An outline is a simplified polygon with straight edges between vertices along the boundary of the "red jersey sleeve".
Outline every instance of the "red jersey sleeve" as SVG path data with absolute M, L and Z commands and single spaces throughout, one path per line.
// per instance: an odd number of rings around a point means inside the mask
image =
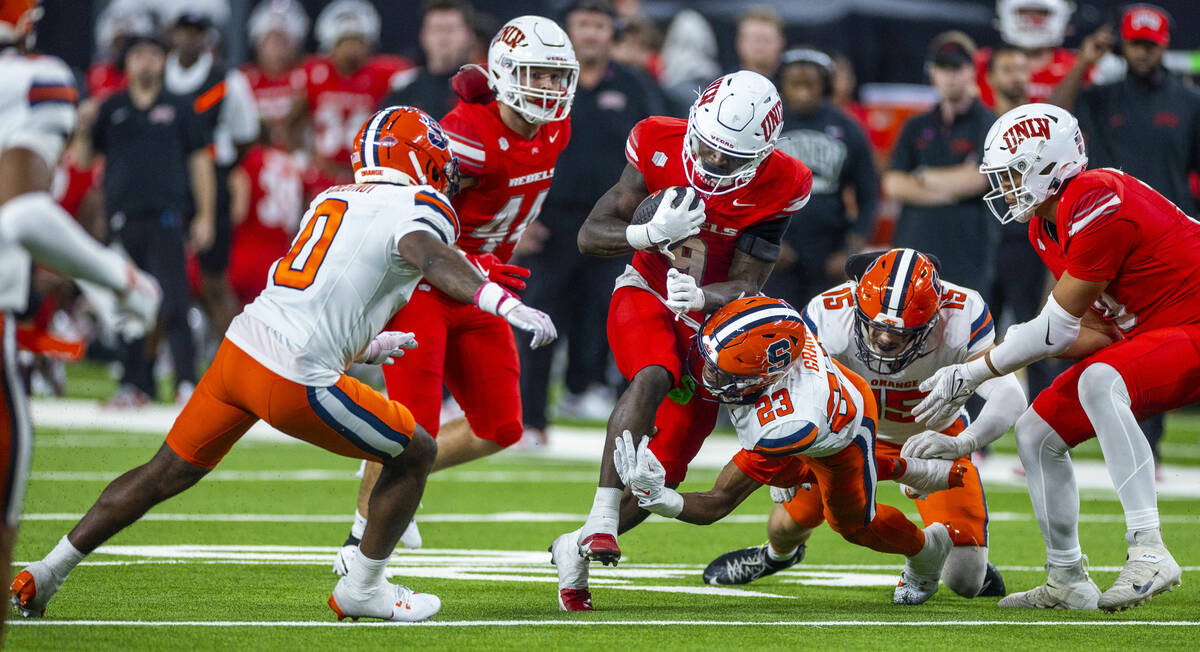
M 780 215 L 791 215 L 801 210 L 809 202 L 813 185 L 813 174 L 809 168 L 801 162 L 796 161 L 796 169 L 793 188 L 794 188 L 791 198 L 780 213 Z
M 450 140 L 451 151 L 458 157 L 461 173 L 468 176 L 479 177 L 483 175 L 487 164 L 487 152 L 472 120 L 464 114 L 464 105 L 461 101 L 456 107 L 441 120 L 440 124 Z
M 1106 185 L 1099 185 L 1082 192 L 1072 201 L 1067 214 L 1065 243 L 1065 271 L 1077 278 L 1087 281 L 1102 281 L 1114 279 L 1123 262 L 1136 245 L 1140 235 L 1136 225 L 1118 214 L 1122 205 L 1122 199 L 1116 190 Z
M 640 172 L 644 171 L 640 160 L 639 141 L 644 140 L 647 128 L 648 119 L 644 119 L 636 124 L 630 132 L 627 138 L 625 154 L 628 163 Z

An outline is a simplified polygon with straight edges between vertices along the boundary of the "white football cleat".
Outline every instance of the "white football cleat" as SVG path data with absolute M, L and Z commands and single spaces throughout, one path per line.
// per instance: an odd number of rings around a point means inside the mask
M 1181 584 L 1182 569 L 1163 545 L 1135 545 L 1128 549 L 1126 562 L 1115 583 L 1099 597 L 1097 606 L 1100 610 L 1111 613 L 1125 610 L 1148 602 L 1157 594 L 1170 591 Z
M 332 568 L 334 574 L 343 577 L 348 574 L 350 566 L 356 557 L 359 543 L 357 539 L 350 537 L 338 550 L 335 555 Z
M 916 605 L 924 603 L 937 592 L 943 565 L 953 545 L 949 532 L 945 525 L 938 521 L 924 529 L 926 539 L 925 544 L 921 551 L 907 559 L 898 584 L 894 592 L 893 603 L 899 605 Z
M 551 554 L 551 563 L 556 567 L 558 578 L 558 600 L 561 611 L 593 611 L 588 583 L 589 571 L 589 562 L 581 553 L 578 543 L 579 531 L 574 531 L 562 535 L 555 540 L 549 550 Z
M 37 561 L 27 567 L 17 574 L 11 585 L 10 591 L 12 604 L 23 617 L 40 617 L 44 616 L 47 604 L 61 586 L 65 578 L 59 578 L 44 561 Z
M 337 615 L 338 622 L 348 617 L 355 621 L 361 618 L 376 618 L 384 620 L 404 622 L 420 622 L 434 615 L 440 610 L 441 602 L 436 595 L 415 592 L 407 587 L 383 581 L 368 596 L 356 596 L 350 588 L 347 578 L 343 577 L 336 585 L 328 601 L 329 605 Z
M 1097 602 L 1100 597 L 1100 590 L 1084 571 L 1083 580 L 1074 582 L 1067 582 L 1049 576 L 1046 583 L 1031 590 L 1010 594 L 999 601 L 998 606 L 1002 607 L 1081 610 L 1097 610 Z
M 399 543 L 406 549 L 420 549 L 422 546 L 422 538 L 416 521 L 414 517 L 410 522 L 401 536 Z

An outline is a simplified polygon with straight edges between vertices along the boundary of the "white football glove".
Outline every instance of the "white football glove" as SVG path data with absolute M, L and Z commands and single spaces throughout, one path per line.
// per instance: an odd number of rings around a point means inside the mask
M 782 488 L 780 487 L 770 486 L 769 489 L 770 496 L 773 502 L 782 504 L 788 502 L 793 499 L 797 491 L 797 487 Z
M 374 365 L 389 365 L 394 363 L 394 359 L 404 355 L 404 350 L 412 349 L 418 346 L 413 333 L 398 331 L 383 331 L 376 336 L 359 358 L 358 362 Z
M 132 284 L 122 293 L 118 294 L 116 307 L 118 315 L 118 322 L 122 324 L 121 330 L 127 333 L 139 331 L 143 334 L 153 330 L 157 321 L 162 295 L 160 285 L 154 277 L 130 264 L 129 273 Z
M 556 329 L 550 317 L 544 313 L 522 303 L 517 297 L 497 283 L 489 282 L 481 286 L 475 293 L 475 305 L 486 312 L 499 316 L 515 327 L 533 333 L 530 349 L 536 349 L 552 342 L 557 338 Z
M 619 477 L 637 499 L 640 507 L 654 513 L 671 518 L 676 517 L 682 511 L 683 499 L 677 492 L 665 486 L 665 469 L 652 451 L 648 447 L 651 437 L 644 437 L 635 448 L 631 432 L 625 429 L 621 438 L 616 439 L 613 457 Z
M 666 286 L 667 291 L 666 302 L 668 308 L 678 314 L 694 311 L 703 311 L 705 304 L 705 294 L 691 275 L 682 272 L 673 267 L 668 270 Z
M 634 249 L 643 250 L 657 247 L 673 261 L 675 256 L 666 249 L 670 244 L 699 233 L 701 224 L 705 221 L 704 202 L 698 202 L 696 208 L 689 208 L 695 199 L 695 190 L 689 187 L 683 192 L 683 199 L 679 207 L 673 206 L 678 191 L 673 188 L 665 190 L 662 199 L 649 223 L 638 225 L 629 225 L 626 230 L 627 241 Z
M 930 459 L 957 460 L 973 452 L 976 448 L 975 440 L 966 430 L 956 436 L 950 436 L 936 431 L 926 431 L 908 439 L 902 448 L 901 456 Z
M 966 369 L 967 364 L 956 364 L 938 369 L 932 376 L 921 383 L 918 389 L 929 394 L 912 409 L 912 414 L 918 422 L 926 423 L 931 430 L 941 430 L 948 426 L 957 416 L 960 410 L 984 379 L 975 379 L 970 377 Z

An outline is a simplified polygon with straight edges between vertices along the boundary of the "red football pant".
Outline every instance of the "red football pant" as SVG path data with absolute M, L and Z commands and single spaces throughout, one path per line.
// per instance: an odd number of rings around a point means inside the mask
M 888 505 L 877 505 L 875 499 L 876 482 L 875 427 L 877 408 L 870 387 L 861 377 L 842 367 L 847 376 L 863 396 L 862 414 L 863 425 L 850 445 L 834 455 L 822 457 L 794 456 L 770 458 L 756 452 L 742 450 L 735 455 L 734 462 L 747 475 L 760 482 L 777 486 L 795 486 L 788 484 L 798 478 L 816 485 L 816 492 L 798 489 L 796 497 L 806 504 L 819 496 L 821 521 L 809 516 L 807 525 L 814 527 L 824 520 L 846 540 L 879 552 L 912 556 L 922 549 L 925 539 L 923 531 L 910 521 L 898 510 Z
M 1200 402 L 1200 325 L 1186 325 L 1151 330 L 1114 343 L 1077 362 L 1057 377 L 1055 381 L 1035 398 L 1031 407 L 1069 446 L 1073 447 L 1095 436 L 1094 429 L 1079 401 L 1078 380 L 1085 369 L 1093 363 L 1105 363 L 1116 369 L 1127 387 L 1134 416 L 1139 421 L 1169 410 Z
M 419 425 L 436 437 L 439 427 L 443 383 L 447 386 L 463 410 L 474 434 L 504 447 L 514 444 L 521 438 L 523 431 L 519 386 L 519 361 L 512 329 L 504 319 L 456 301 L 422 282 L 406 305 L 390 321 L 385 329 L 412 332 L 419 345 L 383 368 L 388 397 L 409 407 Z
M 682 389 L 682 379 L 687 376 L 685 365 L 695 332 L 651 293 L 640 288 L 622 287 L 614 292 L 610 305 L 607 324 L 608 340 L 619 370 L 626 379 L 632 379 L 641 369 L 659 365 L 672 375 L 674 387 Z M 714 427 L 720 404 L 710 399 L 701 398 L 702 389 L 698 389 L 682 403 L 669 396 L 660 403 L 654 420 L 657 431 L 649 446 L 665 467 L 667 484 L 684 481 L 688 466 Z

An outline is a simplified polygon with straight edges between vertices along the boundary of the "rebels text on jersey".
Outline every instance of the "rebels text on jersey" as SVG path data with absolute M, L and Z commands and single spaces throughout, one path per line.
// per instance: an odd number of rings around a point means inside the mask
M 863 416 L 863 398 L 858 389 L 830 359 L 814 334 L 810 332 L 806 334 L 800 360 L 795 361 L 785 375 L 770 386 L 754 404 L 729 406 L 730 417 L 743 449 L 770 458 L 779 458 L 794 455 L 821 457 L 834 454 L 848 446 L 856 435 Z
M 327 56 L 312 56 L 302 64 L 305 77 L 304 93 L 312 119 L 314 152 L 317 156 L 344 165 L 348 172 L 350 165 L 351 145 L 358 130 L 377 108 L 389 91 L 395 77 L 410 68 L 410 64 L 403 58 L 387 55 L 374 55 L 351 76 L 342 76 Z
M 928 395 L 918 389 L 919 384 L 941 367 L 964 362 L 985 351 L 994 343 L 995 327 L 988 305 L 975 290 L 942 280 L 942 306 L 932 331 L 926 340 L 921 355 L 904 369 L 892 374 L 880 374 L 868 368 L 857 356 L 854 292 L 856 287 L 853 282 L 843 283 L 812 299 L 804 309 L 802 315 L 809 332 L 815 334 L 830 356 L 866 380 L 874 393 L 878 410 L 877 436 L 881 440 L 901 445 L 910 437 L 926 430 L 925 426 L 916 422 L 910 410 Z
M 775 149 L 761 165 L 753 181 L 739 190 L 705 198 L 705 221 L 700 232 L 673 247 L 674 262 L 661 252 L 637 251 L 633 258 L 633 266 L 655 292 L 664 297 L 667 272 L 672 265 L 693 277 L 700 286 L 726 281 L 739 238 L 747 229 L 771 220 L 786 220 L 808 202 L 812 186 L 812 173 L 803 163 Z M 626 159 L 644 176 L 647 192 L 652 193 L 667 187 L 689 185 L 682 158 L 687 120 L 664 117 L 650 117 L 638 123 L 629 134 L 626 146 Z
M 429 186 L 402 186 L 387 184 L 353 184 L 332 187 L 315 197 L 301 222 L 300 229 L 288 253 L 270 268 L 268 286 L 231 324 L 226 337 L 276 374 L 305 386 L 327 386 L 335 383 L 397 311 L 406 304 L 421 277 L 421 272 L 398 254 L 398 240 L 411 233 L 424 230 L 448 245 L 459 235 L 456 217 L 446 197 Z
M 1060 198 L 1054 224 L 1036 216 L 1029 223 L 1029 237 L 1036 251 L 1057 279 L 1065 272 L 1084 281 L 1109 281 L 1106 289 L 1093 307 L 1127 335 L 1168 326 L 1200 324 L 1200 224 L 1139 179 L 1114 169 L 1103 168 L 1085 171 L 1069 181 Z
M 458 246 L 469 254 L 492 253 L 507 262 L 526 227 L 537 219 L 550 187 L 557 159 L 569 141 L 571 133 L 570 118 L 542 125 L 532 139 L 527 139 L 507 127 L 500 118 L 499 103 L 477 104 L 460 101 L 440 122 L 451 142 L 451 149 L 460 162 L 460 174 L 476 178 L 477 183 L 455 196 L 453 202 L 462 225 Z

